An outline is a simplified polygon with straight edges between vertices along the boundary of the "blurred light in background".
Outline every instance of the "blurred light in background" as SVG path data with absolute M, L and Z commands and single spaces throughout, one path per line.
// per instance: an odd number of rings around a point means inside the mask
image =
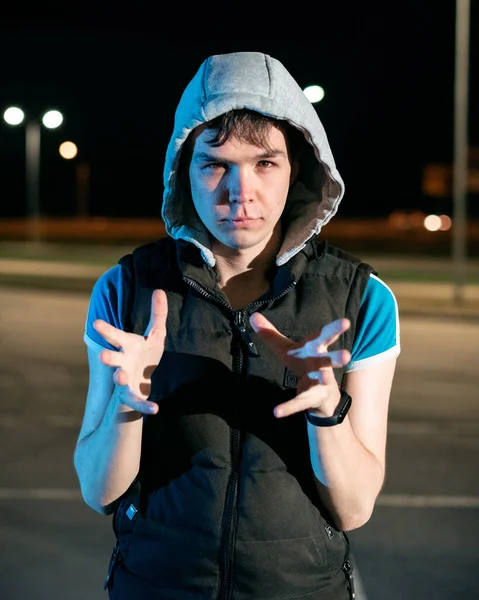
M 415 229 L 420 229 L 424 227 L 424 222 L 426 215 L 421 211 L 409 211 L 397 210 L 390 214 L 389 219 L 388 219 L 391 226 L 396 229 L 408 230 Z
M 421 211 L 407 211 L 399 210 L 391 213 L 388 219 L 389 223 L 394 229 L 401 230 L 421 230 L 425 229 L 428 231 L 446 231 L 450 229 L 452 225 L 452 218 L 445 214 L 439 215 L 431 214 L 427 215 Z
M 32 241 L 36 243 L 40 242 L 40 162 L 41 136 L 41 126 L 38 118 L 31 118 L 26 120 L 25 129 L 25 151 L 26 163 L 25 167 L 27 216 L 29 220 L 30 237 Z M 43 116 L 41 120 L 44 126 L 50 129 L 58 128 L 63 121 L 63 114 L 57 110 L 49 110 Z M 25 116 L 24 111 L 17 107 L 10 107 L 5 110 L 3 116 L 5 121 L 10 125 L 18 125 L 23 122 Z
M 306 86 L 303 91 L 306 96 L 311 103 L 315 103 L 320 101 L 324 98 L 325 94 L 324 90 L 321 86 L 317 85 Z
M 447 215 L 440 215 L 441 223 L 440 231 L 446 231 L 450 229 L 452 225 L 452 219 Z
M 42 121 L 45 127 L 50 128 L 48 129 L 53 129 L 59 126 L 63 121 L 63 115 L 59 111 L 55 110 L 50 110 L 43 115 Z
M 424 219 L 424 226 L 426 230 L 431 231 L 436 231 L 440 230 L 442 224 L 441 219 L 438 215 L 430 214 Z
M 10 125 L 18 125 L 23 121 L 25 116 L 23 111 L 17 107 L 9 107 L 4 113 L 3 117 L 6 122 Z
M 78 148 L 77 147 L 73 142 L 69 141 L 64 141 L 59 147 L 59 152 L 62 157 L 67 160 L 72 159 L 76 156 L 78 152 Z
M 430 214 L 425 217 L 423 223 L 424 228 L 428 231 L 446 231 L 450 229 L 452 225 L 452 220 L 449 216 L 444 214 L 440 215 Z

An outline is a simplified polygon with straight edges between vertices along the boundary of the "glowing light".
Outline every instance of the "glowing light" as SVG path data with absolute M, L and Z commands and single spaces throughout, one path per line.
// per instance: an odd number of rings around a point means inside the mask
M 405 212 L 401 211 L 395 211 L 390 214 L 388 219 L 391 226 L 396 229 L 408 229 L 409 225 L 408 220 L 408 216 Z
M 61 156 L 65 159 L 69 160 L 74 158 L 77 154 L 78 153 L 78 149 L 76 145 L 72 142 L 70 141 L 64 141 L 59 147 L 59 152 Z
M 430 214 L 424 219 L 424 226 L 426 230 L 431 231 L 437 231 L 441 229 L 441 225 L 442 225 L 441 219 L 438 215 Z
M 446 231 L 450 229 L 452 225 L 452 219 L 447 215 L 442 214 L 444 215 L 440 215 L 441 223 L 440 231 Z
M 6 122 L 11 125 L 18 125 L 23 121 L 25 116 L 23 111 L 17 107 L 9 107 L 4 113 L 3 117 Z
M 306 87 L 303 91 L 306 96 L 311 103 L 315 103 L 320 101 L 324 98 L 325 94 L 324 90 L 321 86 L 317 85 L 313 85 Z
M 46 113 L 45 114 L 42 119 L 44 126 L 50 129 L 53 129 L 59 126 L 63 121 L 63 115 L 59 111 L 55 110 L 51 110 Z

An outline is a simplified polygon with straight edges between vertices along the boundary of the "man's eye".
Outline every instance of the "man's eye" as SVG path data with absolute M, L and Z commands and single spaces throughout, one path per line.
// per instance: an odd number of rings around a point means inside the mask
M 259 161 L 258 166 L 262 168 L 268 168 L 273 166 L 273 164 L 271 161 L 265 160 L 261 160 L 263 161 Z
M 217 162 L 219 163 L 209 163 L 204 166 L 205 169 L 209 169 L 214 170 L 221 169 L 225 168 L 225 165 L 222 163 Z

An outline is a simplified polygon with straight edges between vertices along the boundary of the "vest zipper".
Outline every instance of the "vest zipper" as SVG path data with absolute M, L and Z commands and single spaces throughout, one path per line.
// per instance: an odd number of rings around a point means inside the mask
M 347 549 L 346 553 L 346 557 L 343 564 L 342 568 L 348 580 L 350 596 L 351 600 L 355 600 L 356 597 L 354 579 L 354 571 L 352 563 L 350 559 L 351 550 L 349 534 L 345 531 L 342 533 L 345 540 Z
M 290 289 L 296 285 L 296 280 L 291 280 L 282 292 L 267 301 L 255 301 L 251 303 L 244 309 L 236 311 L 233 310 L 229 303 L 217 295 L 209 292 L 196 282 L 184 275 L 183 280 L 196 290 L 199 294 L 221 305 L 230 309 L 234 315 L 234 323 L 247 349 L 250 356 L 256 357 L 260 356 L 247 328 L 245 322 L 246 308 L 252 313 L 255 306 L 261 307 L 264 304 L 274 302 L 286 294 Z
M 231 573 L 236 535 L 239 478 L 240 474 L 239 470 L 241 459 L 241 452 L 242 438 L 240 430 L 232 427 L 230 431 L 231 465 L 232 465 L 227 487 L 222 523 L 222 529 L 219 553 L 219 582 L 217 600 L 227 600 L 230 594 L 231 578 Z M 185 281 L 204 297 L 230 309 L 234 316 L 234 324 L 249 355 L 255 357 L 260 356 L 246 326 L 245 319 L 246 309 L 234 311 L 227 301 L 207 291 L 190 278 L 184 277 Z M 233 352 L 234 359 L 233 372 L 241 374 L 243 369 L 243 353 L 239 347 L 239 352 Z M 282 293 L 267 302 L 276 300 L 286 294 L 296 283 L 293 279 Z M 265 304 L 265 301 L 256 301 L 248 305 L 248 309 Z
M 238 491 L 239 483 L 239 472 L 241 441 L 241 432 L 237 429 L 231 428 L 231 447 L 232 469 L 229 479 L 226 493 L 225 508 L 223 513 L 221 542 L 219 556 L 219 564 L 220 568 L 218 600 L 225 600 L 229 597 L 231 578 L 231 571 L 233 559 L 236 534 Z
M 254 357 L 258 357 L 260 356 L 245 324 L 245 314 L 244 310 L 240 310 L 235 312 L 234 322 L 240 334 L 242 339 L 248 350 L 249 355 Z
M 353 568 L 351 563 L 347 558 L 343 564 L 342 568 L 348 580 L 350 596 L 351 600 L 355 600 L 356 598 Z
M 240 475 L 241 449 L 242 441 L 241 430 L 232 425 L 230 433 L 231 470 L 227 487 L 222 522 L 222 529 L 219 556 L 219 577 L 218 600 L 226 600 L 230 597 L 231 583 L 231 574 L 233 562 L 236 535 L 239 481 Z M 232 369 L 234 373 L 241 375 L 243 371 L 243 360 L 244 350 L 242 346 L 246 342 L 242 334 L 240 339 L 236 333 L 233 337 L 233 364 Z M 244 311 L 235 311 L 234 320 L 237 329 L 241 334 L 240 325 L 243 324 L 243 329 L 247 333 L 244 324 Z M 236 409 L 234 409 L 234 418 L 236 418 Z

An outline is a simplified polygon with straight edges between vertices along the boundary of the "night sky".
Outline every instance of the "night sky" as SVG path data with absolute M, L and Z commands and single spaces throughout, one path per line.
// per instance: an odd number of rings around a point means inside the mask
M 326 97 L 316 108 L 325 127 L 338 168 L 346 184 L 346 193 L 338 214 L 344 217 L 384 216 L 399 208 L 451 213 L 451 200 L 424 196 L 421 184 L 423 169 L 430 162 L 452 162 L 453 154 L 454 65 L 455 1 L 434 2 L 435 10 L 417 7 L 421 2 L 387 5 L 379 12 L 343 14 L 340 27 L 320 27 L 314 39 L 288 40 L 247 39 L 243 40 L 166 39 L 159 28 L 80 26 L 17 23 L 0 27 L 0 113 L 13 104 L 21 107 L 33 118 L 50 107 L 63 111 L 65 121 L 58 130 L 42 130 L 41 181 L 41 210 L 46 216 L 70 216 L 76 213 L 74 162 L 82 160 L 91 166 L 90 215 L 158 217 L 162 195 L 163 156 L 172 130 L 174 111 L 184 87 L 208 55 L 245 49 L 266 52 L 283 62 L 302 87 L 315 82 L 325 87 Z M 25 215 L 24 161 L 24 127 L 10 128 L 2 119 L 0 126 L 0 218 Z M 471 2 L 469 125 L 469 145 L 479 147 L 479 3 Z M 79 145 L 78 157 L 67 162 L 58 155 L 58 145 L 67 138 Z M 479 216 L 477 195 L 470 194 L 469 215 Z

